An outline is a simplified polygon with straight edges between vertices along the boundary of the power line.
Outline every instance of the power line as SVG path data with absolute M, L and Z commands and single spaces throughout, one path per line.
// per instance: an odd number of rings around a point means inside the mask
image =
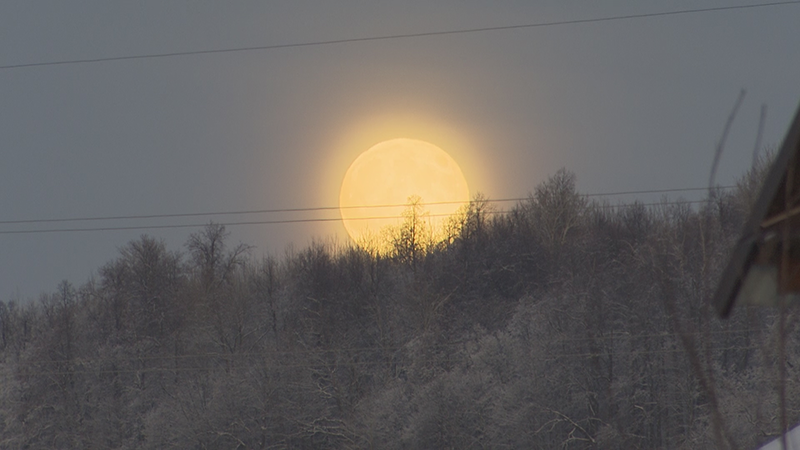
M 86 217 L 32 219 L 10 220 L 0 220 L 0 225 L 71 222 L 149 219 L 219 216 L 230 215 L 266 214 L 303 212 L 336 211 L 343 209 L 368 209 L 398 207 L 407 207 L 407 203 L 401 204 L 365 205 L 357 206 L 331 206 L 292 208 L 259 209 L 247 210 L 178 213 L 137 215 L 102 216 Z M 673 188 L 671 189 L 647 190 L 584 194 L 585 197 L 605 197 L 625 195 L 699 191 L 704 191 L 708 188 Z M 518 197 L 514 198 L 488 199 L 489 203 L 503 203 L 528 200 L 528 197 Z M 421 202 L 420 206 L 426 206 L 450 204 L 460 204 L 465 202 L 447 201 L 449 202 Z M 737 187 L 732 185 L 730 186 L 722 186 L 715 188 L 725 190 Z M 307 221 L 319 221 L 313 219 Z
M 667 193 L 674 192 L 703 191 L 708 190 L 708 187 L 697 187 L 695 188 L 676 188 L 652 190 L 624 191 L 605 193 L 583 194 L 587 197 L 610 196 L 628 195 L 637 194 Z M 716 190 L 726 190 L 736 188 L 736 185 L 728 185 L 726 186 L 719 186 L 712 188 Z
M 30 230 L 6 230 L 0 231 L 0 234 L 29 234 L 44 233 L 67 232 L 84 232 L 107 231 L 133 230 L 154 229 L 187 228 L 194 228 L 203 227 L 209 224 L 205 223 L 203 224 L 177 224 L 155 225 L 131 226 L 98 227 L 88 228 L 66 228 L 52 229 Z M 286 224 L 297 223 L 326 222 L 342 221 L 340 217 L 332 218 L 316 218 L 275 220 L 247 221 L 220 223 L 218 224 L 225 226 Z M 370 220 L 393 219 L 402 219 L 405 217 L 401 215 L 399 216 L 375 216 L 347 218 L 347 220 Z M 424 217 L 446 217 L 451 216 L 451 214 L 425 214 Z M 490 213 L 495 214 L 507 213 L 509 211 L 496 211 Z
M 0 235 L 9 234 L 35 234 L 69 232 L 91 232 L 159 229 L 201 228 L 209 224 L 179 224 L 99 227 L 85 228 L 60 228 L 33 230 L 0 230 Z M 266 225 L 321 222 L 337 222 L 343 220 L 339 217 L 332 218 L 319 218 L 249 221 L 229 222 L 219 223 L 219 225 L 226 226 L 259 225 Z M 592 205 L 598 209 L 609 209 L 635 207 L 646 207 L 680 205 L 687 205 L 708 203 L 707 199 L 706 200 L 682 201 L 643 203 L 636 202 L 632 203 L 614 205 L 608 204 Z M 347 220 L 366 220 L 399 219 L 406 218 L 402 216 L 375 216 L 347 218 Z M 510 209 L 498 211 L 487 211 L 483 213 L 495 215 L 511 213 Z M 452 214 L 426 214 L 425 217 L 445 217 L 452 216 Z
M 184 228 L 193 228 L 206 226 L 208 224 L 168 224 L 165 225 L 125 226 L 82 228 L 67 228 L 53 229 L 31 230 L 6 230 L 0 231 L 0 234 L 17 234 L 40 233 L 67 232 L 111 231 L 126 230 L 157 229 Z M 336 217 L 334 218 L 319 218 L 297 219 L 274 220 L 254 221 L 228 222 L 219 224 L 225 226 L 252 225 L 267 225 L 297 223 L 324 222 L 339 221 L 343 219 Z M 400 219 L 404 216 L 374 216 L 370 217 L 364 217 L 350 218 L 347 220 L 369 220 L 392 219 Z M 447 216 L 449 214 L 439 214 L 430 217 Z
M 0 70 L 62 65 L 83 64 L 105 62 L 177 57 L 186 56 L 273 50 L 364 42 L 465 34 L 495 31 L 500 31 L 595 23 L 681 15 L 716 12 L 800 4 L 800 0 L 793 0 L 754 4 L 688 9 L 648 13 L 622 15 L 582 19 L 578 19 L 500 26 L 484 27 L 439 31 L 338 39 L 232 48 L 173 52 L 66 60 L 2 65 Z

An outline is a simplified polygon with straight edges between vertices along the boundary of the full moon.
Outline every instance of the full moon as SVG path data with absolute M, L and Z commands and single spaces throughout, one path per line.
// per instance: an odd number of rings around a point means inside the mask
M 377 236 L 388 226 L 395 226 L 403 222 L 399 217 L 406 208 L 411 197 L 418 196 L 428 217 L 429 224 L 436 230 L 447 218 L 469 201 L 469 190 L 467 182 L 460 168 L 453 158 L 438 146 L 421 140 L 399 138 L 381 142 L 373 146 L 356 158 L 347 171 L 341 186 L 339 203 L 341 216 L 346 230 L 353 240 L 360 244 L 370 236 Z

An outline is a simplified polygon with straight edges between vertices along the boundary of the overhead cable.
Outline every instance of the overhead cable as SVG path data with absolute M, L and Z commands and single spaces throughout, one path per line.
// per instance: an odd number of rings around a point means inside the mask
M 195 224 L 173 224 L 126 226 L 116 226 L 81 228 L 24 229 L 10 230 L 0 230 L 0 235 L 17 234 L 36 234 L 70 232 L 91 232 L 160 229 L 197 228 L 201 228 L 209 224 Z M 331 218 L 317 218 L 297 219 L 242 221 L 217 223 L 223 226 L 266 225 L 323 222 L 337 222 L 343 220 L 340 216 Z M 605 204 L 591 205 L 597 209 L 613 209 L 633 207 L 651 207 L 677 205 L 708 204 L 708 200 L 697 200 L 693 201 L 679 201 L 646 203 L 638 202 L 622 204 Z M 393 219 L 402 219 L 406 216 L 372 216 L 347 218 L 347 220 L 370 220 Z M 501 211 L 487 211 L 483 214 L 507 214 L 512 211 L 503 210 Z M 452 216 L 452 214 L 425 214 L 424 217 L 445 217 Z
M 715 12 L 782 6 L 800 4 L 799 0 L 750 4 L 688 9 L 668 11 L 589 18 L 542 22 L 512 25 L 483 27 L 449 30 L 349 38 L 254 46 L 230 48 L 143 54 L 79 59 L 72 59 L 26 63 L 0 65 L 0 70 L 16 69 L 49 66 L 84 64 L 118 61 L 162 58 L 229 53 L 260 51 L 347 44 L 362 42 L 393 40 L 451 35 L 456 35 L 494 31 L 501 31 L 596 23 L 605 22 Z
M 407 207 L 408 203 L 402 204 L 393 204 L 349 206 L 332 206 L 264 209 L 178 213 L 133 215 L 104 216 L 59 218 L 0 220 L 0 225 L 70 222 L 151 219 L 194 217 L 201 217 L 233 215 L 265 214 L 307 212 L 386 208 Z M 643 190 L 602 193 L 583 194 L 584 197 L 605 197 L 627 195 L 697 191 L 703 191 L 708 189 L 704 187 L 700 188 L 679 188 L 652 190 Z M 528 197 L 517 197 L 515 198 L 487 199 L 489 203 L 503 203 L 529 200 Z M 449 204 L 461 204 L 466 203 L 459 201 L 448 201 L 444 202 L 420 202 L 420 206 L 425 206 Z M 737 186 L 720 186 L 715 189 L 724 190 L 735 188 Z

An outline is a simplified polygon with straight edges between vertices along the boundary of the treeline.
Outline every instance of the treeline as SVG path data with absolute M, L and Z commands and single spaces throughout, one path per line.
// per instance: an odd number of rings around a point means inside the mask
M 496 213 L 487 200 L 478 196 L 451 224 L 446 240 L 424 239 L 424 215 L 411 210 L 388 251 L 366 251 L 352 246 L 318 242 L 279 258 L 254 259 L 246 245 L 231 246 L 224 227 L 212 224 L 191 236 L 182 252 L 167 249 L 162 241 L 146 235 L 129 243 L 87 283 L 77 287 L 65 282 L 36 302 L 0 301 L 0 448 L 7 449 L 243 449 L 398 448 L 431 449 L 527 448 L 536 449 L 643 449 L 754 448 L 780 431 L 776 312 L 737 308 L 731 320 L 717 320 L 707 302 L 753 199 L 759 168 L 731 192 L 714 191 L 702 206 L 666 201 L 655 207 L 593 203 L 576 191 L 573 174 L 560 170 L 508 213 Z M 786 402 L 790 424 L 800 420 L 800 338 L 793 318 L 786 344 Z

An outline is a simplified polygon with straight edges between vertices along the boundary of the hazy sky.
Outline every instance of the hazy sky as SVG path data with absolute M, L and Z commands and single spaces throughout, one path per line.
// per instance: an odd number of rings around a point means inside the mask
M 762 103 L 769 107 L 763 143 L 778 145 L 800 100 L 800 4 L 789 5 L 520 29 L 231 53 L 20 68 L 0 69 L 0 221 L 328 206 L 337 204 L 339 184 L 350 162 L 375 142 L 400 136 L 428 140 L 444 148 L 460 163 L 474 193 L 480 191 L 492 198 L 522 197 L 562 166 L 577 173 L 579 190 L 588 193 L 705 186 L 708 180 L 713 150 L 740 89 L 748 91 L 729 138 L 716 180 L 729 185 L 750 163 Z M 0 66 L 66 60 L 245 47 L 596 18 L 759 3 L 755 1 L 388 1 L 140 2 L 11 0 L 0 2 Z M 196 228 L 170 229 L 24 234 L 0 234 L 0 299 L 31 298 L 53 290 L 62 278 L 80 284 L 116 255 L 119 247 L 145 233 L 164 239 L 176 251 Z M 301 248 L 315 238 L 347 236 L 338 222 L 229 227 L 233 241 L 255 245 L 254 254 L 282 254 L 288 244 Z M 0 231 L 90 227 L 206 223 L 211 217 L 148 220 L 25 224 L 0 224 Z M 337 216 L 320 213 L 216 217 L 217 222 Z

